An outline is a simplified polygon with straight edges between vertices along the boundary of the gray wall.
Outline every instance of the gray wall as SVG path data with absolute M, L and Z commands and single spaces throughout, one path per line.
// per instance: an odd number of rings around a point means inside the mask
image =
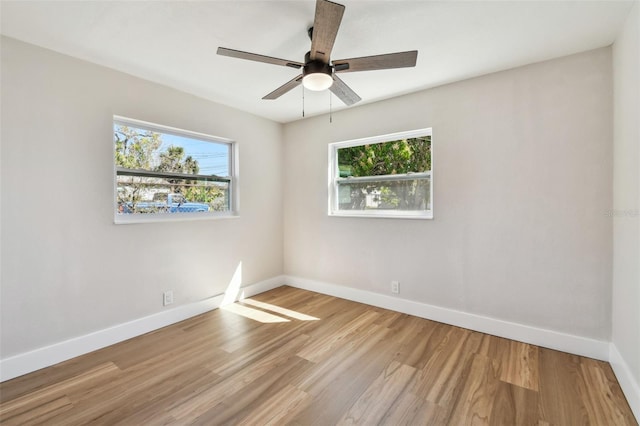
M 611 48 L 606 48 L 497 73 L 333 114 L 333 125 L 326 116 L 296 122 L 285 126 L 284 166 L 285 274 L 381 293 L 389 294 L 390 280 L 400 280 L 402 298 L 590 338 L 609 341 L 611 326 L 612 223 L 606 212 L 612 204 L 612 91 Z M 327 143 L 420 128 L 433 127 L 434 220 L 363 219 L 327 216 Z
M 390 280 L 400 280 L 402 298 L 600 340 L 609 340 L 611 331 L 612 219 L 605 212 L 613 205 L 612 92 L 611 49 L 605 48 L 490 75 L 336 113 L 330 125 L 325 115 L 284 126 L 123 74 L 6 38 L 2 40 L 2 248 L 1 281 L 2 358 L 162 311 L 162 290 L 174 289 L 177 306 L 223 293 L 240 263 L 245 284 L 287 274 L 387 294 Z M 241 216 L 234 219 L 113 226 L 112 114 L 234 139 L 240 144 Z M 332 142 L 432 126 L 434 145 L 434 220 L 361 219 L 327 217 L 327 143 Z M 621 301 L 621 316 L 637 314 L 637 306 Z
M 614 89 L 614 137 L 613 236 L 614 240 L 613 261 L 613 324 L 612 341 L 622 356 L 635 380 L 637 386 L 640 382 L 640 219 L 638 213 L 640 209 L 640 74 L 640 6 L 637 2 L 613 47 Z M 640 395 L 635 395 L 636 405 Z
M 4 358 L 161 311 L 163 290 L 174 290 L 175 306 L 201 300 L 224 292 L 241 261 L 243 284 L 250 284 L 282 274 L 282 126 L 278 124 L 130 76 L 9 39 L 2 38 L 2 172 L 1 357 Z M 113 225 L 113 151 L 112 118 L 114 114 L 232 139 L 240 145 L 240 218 L 232 219 L 128 225 Z

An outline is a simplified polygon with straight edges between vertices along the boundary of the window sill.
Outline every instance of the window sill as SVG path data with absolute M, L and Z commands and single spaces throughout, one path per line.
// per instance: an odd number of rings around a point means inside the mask
M 356 212 L 334 211 L 329 213 L 329 217 L 339 217 L 362 218 L 373 218 L 396 219 L 422 219 L 433 220 L 433 211 L 423 212 L 408 212 L 386 211 L 360 211 Z
M 151 223 L 162 222 L 180 222 L 204 220 L 215 220 L 240 218 L 238 212 L 207 212 L 195 213 L 167 213 L 145 214 L 116 214 L 114 218 L 114 224 L 118 225 L 127 224 Z

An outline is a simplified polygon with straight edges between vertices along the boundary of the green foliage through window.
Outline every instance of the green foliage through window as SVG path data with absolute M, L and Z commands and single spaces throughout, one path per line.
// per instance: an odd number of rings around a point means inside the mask
M 431 212 L 431 175 L 432 155 L 430 130 L 404 133 L 409 137 L 386 141 L 379 138 L 372 138 L 370 143 L 366 142 L 356 145 L 348 142 L 336 143 L 333 156 L 334 183 L 332 212 L 372 213 L 376 211 L 397 212 L 391 215 L 424 215 Z
M 431 136 L 424 136 L 380 143 L 348 147 L 338 149 L 338 164 L 341 177 L 356 176 L 354 177 L 388 175 L 422 172 L 431 171 Z
M 216 211 L 230 211 L 230 165 L 231 145 L 227 143 L 218 143 L 138 128 L 119 122 L 114 122 L 114 134 L 118 213 L 164 213 Z M 204 173 L 203 169 L 218 173 Z

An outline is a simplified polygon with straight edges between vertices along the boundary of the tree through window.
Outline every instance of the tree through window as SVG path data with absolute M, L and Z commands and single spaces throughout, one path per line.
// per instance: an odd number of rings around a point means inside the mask
M 432 217 L 431 140 L 431 130 L 422 130 L 360 140 L 335 143 L 330 146 L 331 156 L 332 189 L 330 204 L 330 214 L 337 215 L 413 217 Z
M 114 119 L 114 157 L 116 172 L 116 217 L 145 214 L 178 213 L 230 212 L 232 208 L 232 142 L 219 140 L 208 136 L 175 130 L 126 119 Z

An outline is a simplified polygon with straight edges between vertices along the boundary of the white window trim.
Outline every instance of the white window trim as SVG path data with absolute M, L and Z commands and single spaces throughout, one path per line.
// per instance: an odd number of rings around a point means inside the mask
M 179 212 L 168 214 L 134 214 L 122 215 L 117 213 L 117 167 L 114 160 L 115 156 L 115 146 L 112 135 L 111 141 L 113 148 L 112 156 L 113 170 L 113 198 L 114 224 L 126 224 L 205 220 L 234 218 L 239 217 L 239 181 L 238 172 L 239 168 L 238 155 L 238 144 L 230 139 L 176 128 L 125 117 L 114 115 L 112 121 L 112 130 L 113 124 L 129 126 L 154 132 L 170 134 L 175 136 L 186 137 L 217 143 L 222 143 L 230 145 L 229 171 L 230 175 L 229 196 L 230 210 L 225 212 Z
M 396 175 L 400 179 L 427 177 L 431 177 L 429 193 L 431 209 L 427 211 L 389 210 L 366 210 L 350 211 L 338 209 L 338 182 L 353 181 L 351 182 L 364 181 L 398 180 L 396 178 L 382 177 L 368 177 L 340 178 L 337 157 L 338 149 L 368 144 L 372 144 L 417 137 L 432 136 L 432 128 L 420 129 L 370 137 L 330 143 L 328 147 L 328 215 L 336 217 L 415 219 L 433 219 L 433 177 L 434 163 L 432 154 L 431 170 L 424 173 L 410 173 L 406 175 Z

